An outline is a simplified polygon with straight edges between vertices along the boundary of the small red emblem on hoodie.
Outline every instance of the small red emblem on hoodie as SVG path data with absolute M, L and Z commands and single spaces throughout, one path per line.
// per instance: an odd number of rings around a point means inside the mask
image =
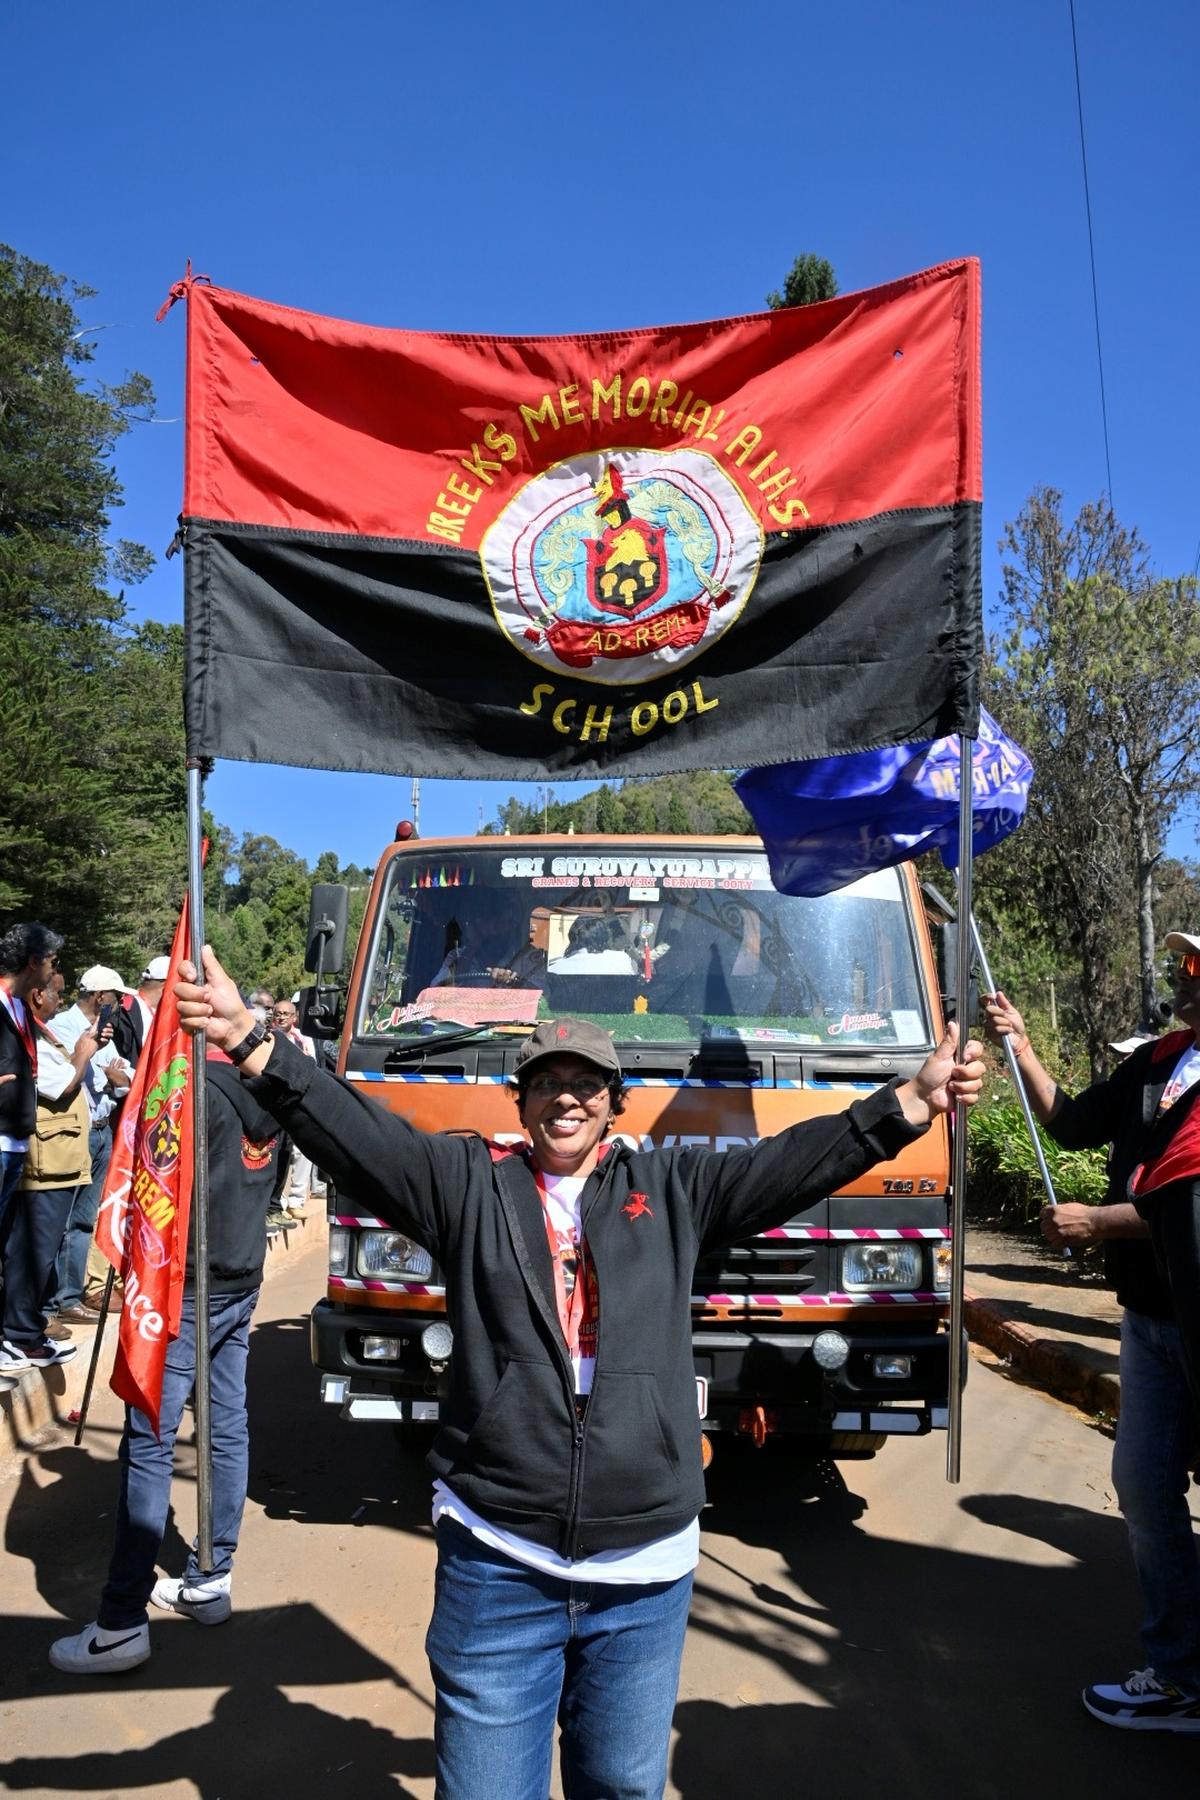
M 629 1202 L 620 1209 L 632 1219 L 642 1216 L 653 1216 L 652 1208 L 649 1206 L 647 1197 L 644 1193 L 636 1192 L 631 1194 Z

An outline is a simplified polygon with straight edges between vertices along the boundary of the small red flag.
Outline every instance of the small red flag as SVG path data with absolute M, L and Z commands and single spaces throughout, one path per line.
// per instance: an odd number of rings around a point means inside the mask
M 188 953 L 188 903 L 185 899 L 171 949 L 169 972 L 122 1112 L 102 1195 L 95 1242 L 121 1276 L 124 1286 L 117 1354 L 110 1385 L 119 1397 L 145 1414 L 158 1432 L 163 1375 L 168 1341 L 178 1335 L 186 1264 L 193 1169 L 191 1090 L 194 1051 L 190 1035 L 181 1028 L 174 989 L 181 959 Z

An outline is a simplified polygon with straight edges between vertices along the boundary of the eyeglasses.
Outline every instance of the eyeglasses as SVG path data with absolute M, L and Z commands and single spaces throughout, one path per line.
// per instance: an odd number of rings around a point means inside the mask
M 555 1098 L 563 1092 L 569 1092 L 579 1100 L 588 1101 L 607 1089 L 608 1083 L 598 1077 L 582 1076 L 575 1079 L 547 1074 L 542 1074 L 530 1078 L 526 1087 L 526 1092 L 538 1098 Z
M 1193 979 L 1200 976 L 1200 953 L 1191 952 L 1180 955 L 1176 966 L 1175 973 L 1180 976 Z

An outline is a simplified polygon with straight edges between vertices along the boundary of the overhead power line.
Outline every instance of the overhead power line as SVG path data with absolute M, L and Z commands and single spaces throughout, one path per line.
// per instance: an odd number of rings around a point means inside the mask
M 1082 167 L 1089 249 L 1102 421 L 1108 499 L 1110 508 L 1114 506 L 1101 332 L 1093 225 L 1086 148 L 1075 9 L 1074 0 L 1069 1 Z

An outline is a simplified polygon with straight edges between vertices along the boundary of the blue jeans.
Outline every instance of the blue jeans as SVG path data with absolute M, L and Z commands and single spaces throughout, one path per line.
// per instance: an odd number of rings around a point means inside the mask
M 691 1573 L 673 1582 L 636 1586 L 576 1583 L 541 1574 L 480 1543 L 455 1521 L 439 1521 L 434 1612 L 426 1643 L 436 1694 L 437 1800 L 548 1800 L 555 1719 L 561 1728 L 561 1775 L 567 1800 L 660 1800 L 666 1782 L 668 1746 L 692 1585 Z
M 1178 1327 L 1126 1309 L 1122 1324 L 1120 1363 L 1121 1403 L 1113 1462 L 1114 1485 L 1127 1526 L 1145 1610 L 1142 1639 L 1147 1662 L 1185 1693 L 1200 1696 L 1200 1558 L 1191 1522 L 1188 1494 L 1193 1443 L 1193 1419 Z
M 55 1265 L 56 1290 L 51 1305 L 55 1312 L 82 1305 L 88 1254 L 96 1222 L 102 1189 L 112 1150 L 112 1136 L 106 1125 L 91 1127 L 89 1135 L 91 1181 L 77 1190 Z
M 26 1162 L 26 1151 L 0 1151 L 0 1235 L 2 1235 L 5 1216 L 11 1200 L 17 1189 Z
M 176 1434 L 195 1379 L 195 1296 L 190 1289 L 184 1295 L 180 1334 L 168 1347 L 160 1412 L 160 1437 L 156 1440 L 148 1418 L 137 1409 L 127 1407 L 125 1429 L 119 1450 L 120 1480 L 114 1549 L 97 1619 L 104 1629 L 132 1628 L 145 1622 L 169 1506 Z M 193 1541 L 184 1579 L 191 1582 L 229 1574 L 238 1539 L 248 1480 L 248 1431 L 245 1399 L 250 1320 L 258 1295 L 258 1289 L 243 1294 L 210 1296 L 213 1569 L 201 1571 Z
M 5 1282 L 0 1310 L 0 1335 L 16 1348 L 27 1350 L 46 1343 L 46 1312 L 54 1287 L 54 1264 L 78 1186 L 53 1189 L 18 1189 L 10 1202 L 0 1238 L 0 1254 L 3 1258 Z

